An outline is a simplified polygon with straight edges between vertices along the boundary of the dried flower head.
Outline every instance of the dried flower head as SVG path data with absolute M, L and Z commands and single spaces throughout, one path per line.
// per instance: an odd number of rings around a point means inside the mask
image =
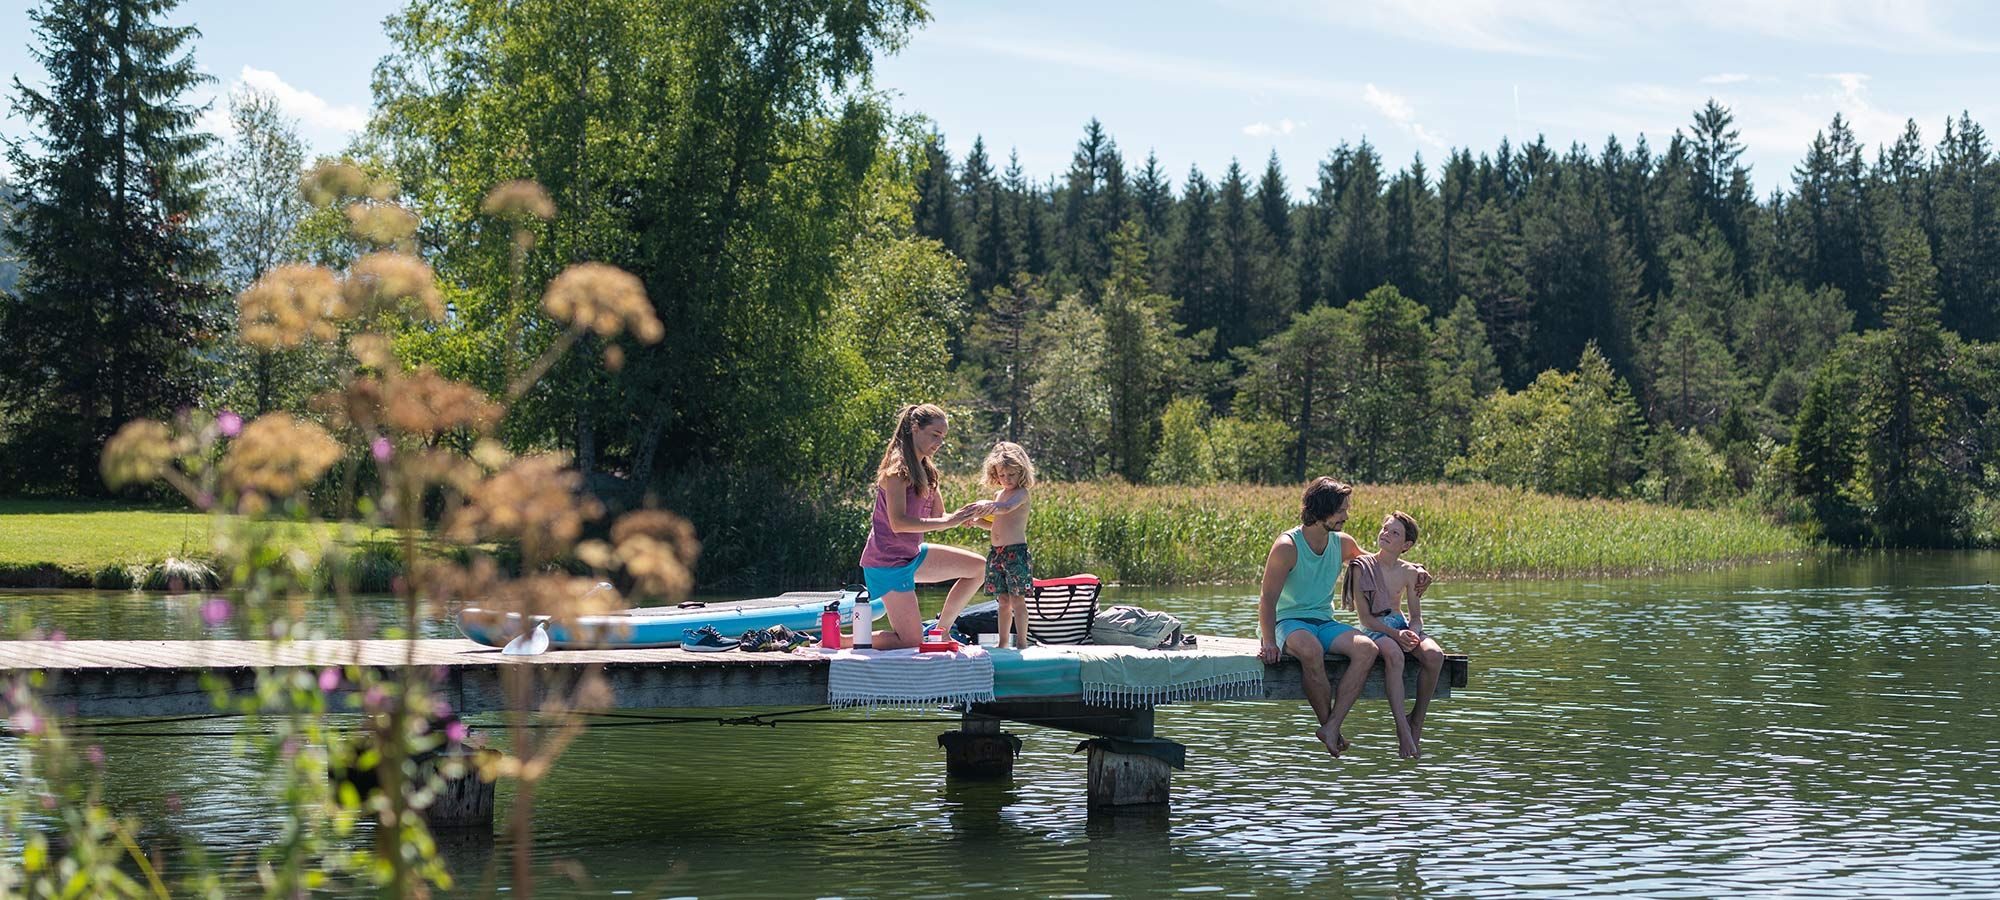
M 239 295 L 239 333 L 245 342 L 260 348 L 297 347 L 309 339 L 330 340 L 338 334 L 334 321 L 346 313 L 341 292 L 332 272 L 317 266 L 287 264 L 269 271 Z
M 388 429 L 426 438 L 463 428 L 484 434 L 496 425 L 506 410 L 475 387 L 449 379 L 426 367 L 410 373 L 391 372 L 379 377 L 354 377 L 343 389 L 322 394 L 312 400 L 312 408 L 328 416 L 336 427 L 365 432 Z
M 146 483 L 161 477 L 175 457 L 173 435 L 167 424 L 154 420 L 142 419 L 128 422 L 107 442 L 101 458 L 101 470 L 107 486 L 115 488 L 130 484 Z
M 671 513 L 657 510 L 641 510 L 624 515 L 614 524 L 611 533 L 615 556 L 640 591 L 649 595 L 671 599 L 684 596 L 692 587 L 691 567 L 699 553 L 699 544 L 692 525 L 685 519 Z
M 382 421 L 390 427 L 409 433 L 428 436 L 463 428 L 484 432 L 490 430 L 500 419 L 505 410 L 474 386 L 448 379 L 425 367 L 407 375 L 391 376 L 383 398 Z
M 315 166 L 304 178 L 301 185 L 302 192 L 309 203 L 318 206 L 324 206 L 339 201 L 367 196 L 374 186 L 367 174 L 357 167 L 346 162 L 330 161 Z
M 318 479 L 341 455 L 340 446 L 319 425 L 294 419 L 287 413 L 277 412 L 264 415 L 244 426 L 242 433 L 230 446 L 221 467 L 224 482 L 244 498 L 246 509 L 261 509 L 265 498 L 289 495 Z
M 354 335 L 347 340 L 348 351 L 363 367 L 379 371 L 394 371 L 400 366 L 391 341 L 386 335 L 368 332 Z
M 652 307 L 638 278 L 616 267 L 601 263 L 587 262 L 569 267 L 551 282 L 542 301 L 543 308 L 550 316 L 575 328 L 592 330 L 602 337 L 610 337 L 627 330 L 644 343 L 657 343 L 663 336 L 664 330 Z
M 408 209 L 391 203 L 373 203 L 355 202 L 346 207 L 351 233 L 360 239 L 376 246 L 387 246 L 414 237 L 419 224 L 418 217 Z
M 351 310 L 356 314 L 367 316 L 410 308 L 436 322 L 444 319 L 444 305 L 431 267 L 420 259 L 406 254 L 387 252 L 374 252 L 361 257 L 351 266 L 343 287 L 343 292 Z
M 531 180 L 511 180 L 496 185 L 487 195 L 482 204 L 482 211 L 499 217 L 516 220 L 536 219 L 547 220 L 555 216 L 555 207 L 550 197 L 540 184 Z
M 398 454 L 391 458 L 397 459 L 396 475 L 416 483 L 446 485 L 462 492 L 469 492 L 478 486 L 483 473 L 475 463 L 456 451 L 424 448 Z M 381 437 L 377 441 L 387 441 Z
M 584 522 L 602 515 L 602 507 L 591 497 L 580 494 L 581 476 L 567 467 L 565 458 L 552 454 L 521 458 L 468 490 L 468 503 L 453 512 L 445 530 L 452 539 L 467 543 L 479 539 L 519 539 L 524 555 L 531 560 L 546 560 L 568 550 L 580 536 Z

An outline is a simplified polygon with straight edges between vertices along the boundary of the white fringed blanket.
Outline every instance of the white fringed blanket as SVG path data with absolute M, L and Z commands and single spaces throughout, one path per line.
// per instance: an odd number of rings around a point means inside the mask
M 1104 645 L 1061 646 L 1060 651 L 1079 656 L 1083 701 L 1094 705 L 1133 708 L 1150 707 L 1169 702 L 1197 700 L 1258 699 L 1262 698 L 1264 665 L 1255 655 L 1192 648 L 1167 651 Z
M 954 652 L 919 653 L 914 648 L 894 650 L 845 649 L 837 651 L 823 651 L 829 660 L 830 705 L 837 707 L 928 707 L 937 705 L 988 702 L 995 700 L 993 658 L 980 647 L 966 647 Z

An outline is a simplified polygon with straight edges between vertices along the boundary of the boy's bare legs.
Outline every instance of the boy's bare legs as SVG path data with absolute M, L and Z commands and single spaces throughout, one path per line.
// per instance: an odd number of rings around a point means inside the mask
M 1331 710 L 1323 723 L 1322 730 L 1334 737 L 1335 744 L 1343 751 L 1349 744 L 1341 733 L 1345 717 L 1357 700 L 1370 670 L 1379 654 L 1377 647 L 1359 631 L 1347 631 L 1335 640 L 1333 650 L 1347 657 L 1348 665 L 1336 690 Z
M 1429 703 L 1433 696 L 1440 677 L 1444 656 L 1441 647 L 1434 639 L 1427 637 L 1421 641 L 1415 653 L 1417 661 L 1422 666 L 1417 697 L 1409 716 L 1410 727 L 1414 739 L 1420 743 L 1422 735 L 1422 729 Z
M 1024 595 L 1013 595 L 1008 599 L 1015 611 L 1015 620 L 1017 631 L 1016 648 L 1025 649 L 1029 646 L 1030 636 L 1030 624 Z
M 1304 692 L 1320 726 L 1315 735 L 1326 747 L 1330 754 L 1337 756 L 1345 749 L 1337 731 L 1329 732 L 1325 727 L 1331 715 L 1332 691 L 1325 669 L 1325 648 L 1312 631 L 1298 630 L 1287 635 L 1284 644 L 1285 651 L 1297 659 L 1301 668 L 1301 679 Z
M 1415 758 L 1419 750 L 1411 732 L 1405 705 L 1406 693 L 1403 674 L 1405 653 L 1393 638 L 1386 636 L 1375 640 L 1383 664 L 1385 687 L 1394 719 L 1399 742 L 1399 754 L 1404 758 Z
M 996 598 L 997 602 L 997 636 L 996 645 L 1000 648 L 1007 647 L 1013 624 L 1013 608 L 1010 596 L 1001 595 Z

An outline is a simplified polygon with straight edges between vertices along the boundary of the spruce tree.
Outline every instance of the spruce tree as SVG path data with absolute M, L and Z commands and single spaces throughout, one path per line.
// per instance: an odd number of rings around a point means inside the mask
M 192 26 L 164 24 L 177 0 L 51 0 L 30 16 L 38 43 L 31 52 L 48 73 L 46 89 L 34 89 L 15 77 L 13 111 L 36 132 L 31 139 L 10 141 L 8 155 L 21 196 L 9 236 L 24 265 L 15 293 L 0 302 L 0 329 L 9 347 L 0 357 L 0 420 L 14 421 L 3 456 L 15 472 L 0 483 L 72 493 L 101 493 L 97 469 L 99 448 L 129 418 L 164 415 L 196 398 L 200 383 L 196 345 L 213 318 L 216 294 L 209 284 L 215 262 L 198 227 L 203 206 L 203 155 L 213 138 L 194 129 L 199 111 L 180 98 L 206 80 L 184 49 L 198 33 Z

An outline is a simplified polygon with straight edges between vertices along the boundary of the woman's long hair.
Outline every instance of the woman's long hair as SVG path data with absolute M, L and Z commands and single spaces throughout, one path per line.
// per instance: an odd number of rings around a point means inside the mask
M 914 445 L 914 431 L 946 418 L 945 410 L 933 404 L 904 405 L 898 412 L 896 426 L 878 466 L 877 483 L 879 488 L 890 476 L 898 476 L 908 480 L 920 497 L 935 489 L 939 482 L 939 471 L 929 459 L 918 460 L 922 464 L 913 468 L 910 461 L 918 459 Z

